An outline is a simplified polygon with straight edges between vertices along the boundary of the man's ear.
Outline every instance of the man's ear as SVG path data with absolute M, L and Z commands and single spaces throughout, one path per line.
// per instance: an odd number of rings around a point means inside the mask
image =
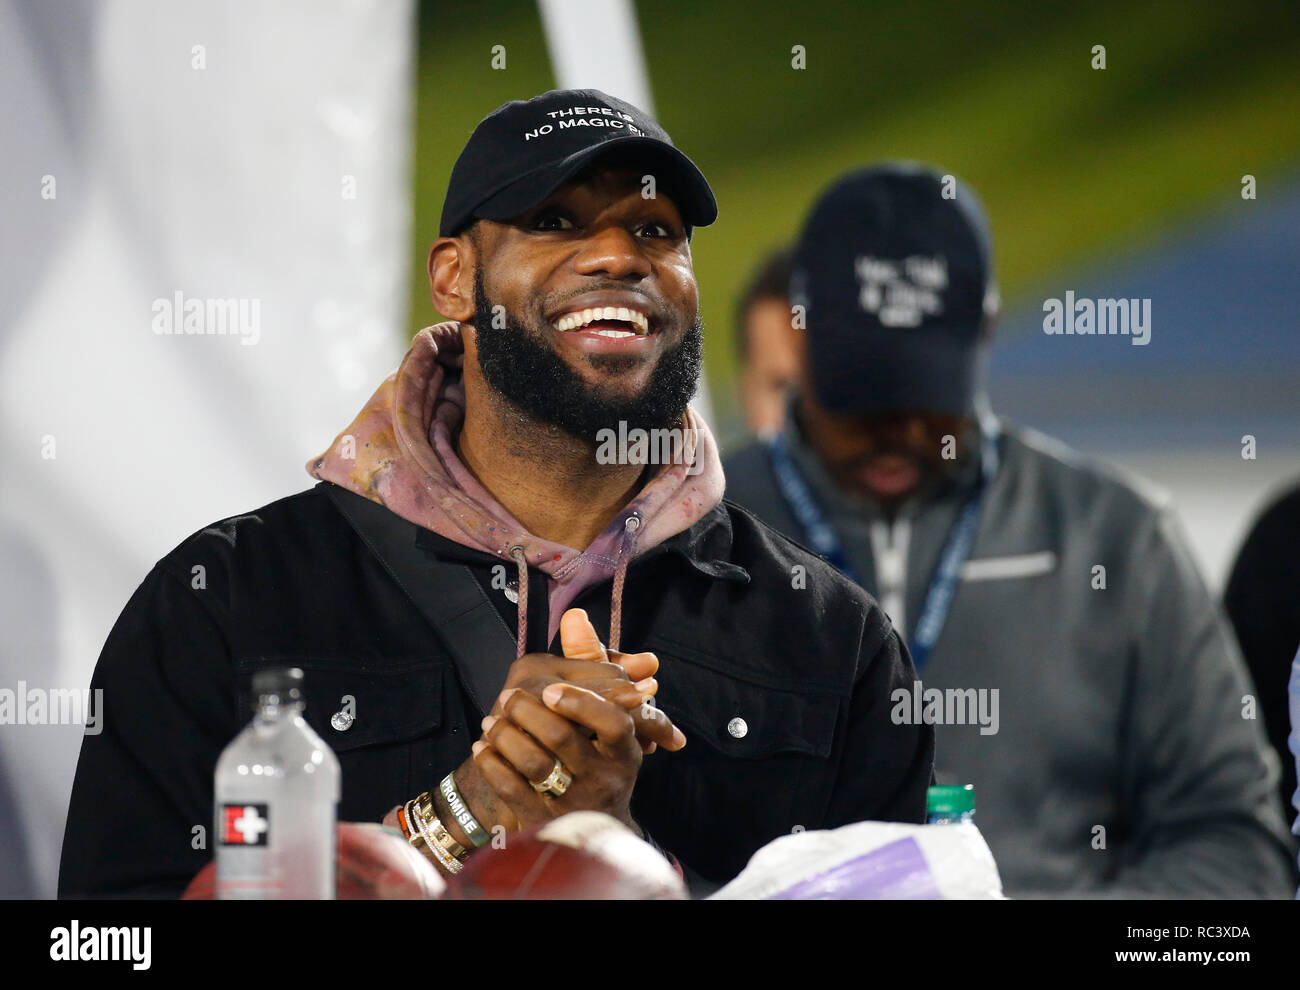
M 474 316 L 474 271 L 478 262 L 468 236 L 455 237 L 440 237 L 431 245 L 427 265 L 431 301 L 439 313 L 450 320 L 467 321 Z

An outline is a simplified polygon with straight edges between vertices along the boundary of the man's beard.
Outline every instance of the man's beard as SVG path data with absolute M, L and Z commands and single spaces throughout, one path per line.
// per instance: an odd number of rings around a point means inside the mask
M 607 389 L 588 383 L 550 346 L 507 313 L 504 327 L 493 327 L 493 307 L 486 296 L 481 271 L 475 274 L 475 329 L 479 364 L 489 385 L 533 418 L 557 427 L 575 437 L 595 443 L 599 431 L 626 423 L 628 428 L 649 430 L 677 426 L 695 391 L 702 365 L 703 329 L 698 316 L 681 341 L 662 354 L 641 394 L 629 397 L 613 394 Z M 632 368 L 638 359 L 616 355 L 593 355 L 586 358 L 594 368 L 615 371 Z

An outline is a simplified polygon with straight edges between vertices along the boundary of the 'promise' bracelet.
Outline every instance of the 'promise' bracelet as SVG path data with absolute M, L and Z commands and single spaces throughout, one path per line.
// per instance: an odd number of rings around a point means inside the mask
M 448 773 L 438 787 L 446 800 L 454 818 L 475 848 L 480 848 L 488 843 L 490 837 L 474 816 L 460 795 L 453 778 L 453 773 Z

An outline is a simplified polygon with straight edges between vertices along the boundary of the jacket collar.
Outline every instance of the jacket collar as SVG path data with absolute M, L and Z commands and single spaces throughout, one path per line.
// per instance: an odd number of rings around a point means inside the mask
M 686 529 L 646 552 L 638 559 L 648 559 L 659 553 L 673 553 L 680 556 L 699 572 L 714 578 L 748 584 L 751 579 L 746 569 L 730 560 L 733 537 L 730 515 L 720 503 Z
M 712 578 L 747 584 L 750 580 L 749 571 L 729 559 L 733 538 L 730 515 L 720 503 L 715 506 L 689 527 L 640 554 L 633 561 L 633 565 L 667 554 L 678 556 L 700 573 Z M 423 527 L 416 527 L 415 545 L 432 553 L 441 560 L 480 564 L 497 559 L 487 552 L 466 547 Z

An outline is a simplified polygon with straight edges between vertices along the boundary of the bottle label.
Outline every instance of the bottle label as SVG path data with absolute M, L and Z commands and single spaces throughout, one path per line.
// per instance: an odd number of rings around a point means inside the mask
M 221 844 L 227 846 L 265 846 L 269 845 L 270 827 L 269 805 L 265 803 L 255 804 L 225 804 L 221 806 L 222 825 L 220 837 Z

